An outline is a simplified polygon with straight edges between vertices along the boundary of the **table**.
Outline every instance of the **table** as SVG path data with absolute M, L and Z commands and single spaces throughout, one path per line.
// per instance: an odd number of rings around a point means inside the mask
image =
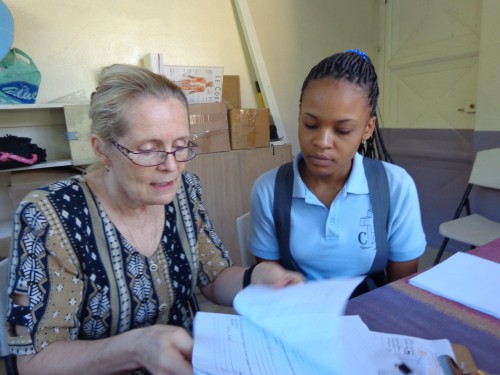
M 368 326 L 370 330 L 419 337 L 426 339 L 439 339 L 446 338 L 455 344 L 461 344 L 468 348 L 478 367 L 490 374 L 500 374 L 500 320 L 488 315 L 410 285 L 408 281 L 413 275 L 349 300 L 345 315 L 359 315 Z M 500 238 L 485 245 L 470 251 L 469 253 L 500 263 Z M 494 285 L 498 289 L 500 297 L 500 286 Z

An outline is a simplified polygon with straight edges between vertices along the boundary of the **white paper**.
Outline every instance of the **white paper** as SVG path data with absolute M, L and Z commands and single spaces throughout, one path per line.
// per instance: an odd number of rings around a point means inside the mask
M 400 335 L 375 332 L 371 332 L 377 340 L 377 345 L 381 345 L 388 351 L 398 356 L 401 361 L 412 370 L 412 375 L 432 375 L 447 374 L 441 367 L 439 363 L 439 357 L 446 354 L 456 360 L 451 344 L 448 339 L 434 340 L 427 340 L 415 337 Z
M 280 289 L 261 286 L 250 286 L 239 293 L 234 301 L 235 309 L 244 316 L 198 312 L 194 322 L 194 338 L 193 364 L 196 375 L 215 375 L 220 374 L 233 375 L 289 375 L 334 374 L 399 375 L 403 373 L 399 367 L 402 363 L 412 370 L 412 375 L 444 374 L 437 364 L 437 356 L 443 354 L 454 355 L 448 340 L 433 341 L 403 336 L 371 332 L 358 316 L 342 316 L 349 296 L 363 278 L 354 278 L 312 282 Z
M 239 292 L 233 302 L 234 308 L 238 313 L 272 333 L 291 345 L 296 344 L 302 346 L 304 342 L 304 338 L 312 340 L 322 340 L 335 334 L 337 322 L 336 318 L 343 315 L 347 301 L 355 288 L 365 278 L 361 277 L 334 279 L 322 281 L 314 281 L 278 289 L 272 287 L 251 285 Z M 311 324 L 304 321 L 311 319 L 315 320 Z
M 306 375 L 327 373 L 320 366 L 313 363 L 291 348 L 284 345 L 282 341 L 251 322 L 244 317 L 237 315 L 197 312 L 194 325 L 195 339 L 195 344 L 193 352 L 193 365 L 197 374 L 226 375 L 273 375 L 277 374 L 284 375 Z
M 500 264 L 483 258 L 466 253 L 458 252 L 441 263 L 422 273 L 410 279 L 409 283 L 415 286 L 472 308 L 500 319 Z
M 316 343 L 312 340 L 307 340 L 301 348 L 295 349 L 270 333 L 241 316 L 235 315 L 199 312 L 195 320 L 195 345 L 193 355 L 193 364 L 198 374 L 257 375 L 297 375 L 326 374 L 330 375 L 351 373 L 368 375 L 373 374 L 400 375 L 397 365 L 401 363 L 399 358 L 382 347 L 358 316 L 338 317 L 343 321 L 334 337 L 330 337 L 326 346 L 324 339 Z
M 343 373 L 347 370 L 365 374 L 374 369 L 373 360 L 378 359 L 378 365 L 383 367 L 392 366 L 397 358 L 381 351 L 373 357 L 374 347 L 370 345 L 369 329 L 359 319 L 355 322 L 342 316 L 347 302 L 354 289 L 363 281 L 364 277 L 353 277 L 309 282 L 280 289 L 264 286 L 250 286 L 239 292 L 234 301 L 234 308 L 238 313 L 273 335 L 280 338 L 285 345 L 296 350 L 303 358 L 320 365 L 328 374 Z M 355 361 L 350 361 L 353 355 L 348 355 L 355 347 L 357 352 Z

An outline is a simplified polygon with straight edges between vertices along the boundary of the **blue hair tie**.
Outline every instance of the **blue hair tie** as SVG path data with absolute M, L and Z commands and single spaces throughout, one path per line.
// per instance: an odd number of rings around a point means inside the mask
M 368 62 L 368 58 L 365 52 L 360 51 L 359 49 L 356 49 L 352 50 L 348 50 L 345 52 L 351 52 L 356 54 L 361 57 L 366 61 Z

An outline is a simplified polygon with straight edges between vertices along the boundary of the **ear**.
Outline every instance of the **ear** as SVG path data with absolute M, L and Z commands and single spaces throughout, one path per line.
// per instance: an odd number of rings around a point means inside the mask
M 376 120 L 376 116 L 372 116 L 369 120 L 365 128 L 363 135 L 363 140 L 368 140 L 372 135 L 375 130 Z
M 111 159 L 108 154 L 108 149 L 104 141 L 96 135 L 92 134 L 90 140 L 92 148 L 98 160 L 104 165 L 111 165 Z

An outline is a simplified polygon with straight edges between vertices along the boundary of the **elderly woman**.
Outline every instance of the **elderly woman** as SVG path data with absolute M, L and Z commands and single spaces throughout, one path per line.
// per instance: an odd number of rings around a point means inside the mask
M 300 274 L 287 271 L 275 264 L 264 263 L 248 270 L 232 265 L 228 254 L 215 232 L 201 199 L 201 188 L 197 176 L 184 171 L 185 163 L 195 156 L 195 144 L 190 141 L 187 100 L 181 90 L 166 78 L 135 66 L 113 65 L 101 71 L 98 87 L 92 97 L 90 108 L 92 124 L 91 144 L 99 162 L 84 175 L 61 181 L 33 191 L 20 204 L 16 212 L 9 287 L 11 301 L 9 311 L 10 334 L 9 341 L 21 374 L 87 374 L 146 372 L 157 374 L 191 374 L 193 370 L 190 362 L 193 344 L 190 334 L 192 315 L 188 306 L 196 285 L 210 301 L 230 306 L 234 297 L 243 285 L 243 280 L 280 287 L 302 281 Z

